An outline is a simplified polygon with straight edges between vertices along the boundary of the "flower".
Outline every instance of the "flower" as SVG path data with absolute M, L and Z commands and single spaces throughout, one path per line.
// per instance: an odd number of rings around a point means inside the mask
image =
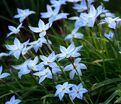
M 39 36 L 42 37 L 46 35 L 46 30 L 48 30 L 50 26 L 50 24 L 46 24 L 45 26 L 45 23 L 40 19 L 38 23 L 38 27 L 35 27 L 29 26 L 30 30 L 36 33 L 40 33 Z
M 49 24 L 51 24 L 51 26 L 53 22 L 58 20 L 67 18 L 68 13 L 59 13 L 60 7 L 55 7 L 55 9 L 53 10 L 52 7 L 50 5 L 47 5 L 47 12 L 43 12 L 43 13 L 41 13 L 41 16 L 42 18 L 49 18 Z M 58 13 L 59 13 L 59 14 Z
M 30 64 L 30 59 L 27 60 L 23 63 L 19 65 L 12 65 L 12 67 L 18 70 L 19 70 L 18 76 L 21 80 L 22 75 L 25 75 L 30 73 L 31 71 L 32 70 L 28 68 L 29 62 Z
M 51 6 L 54 7 L 59 7 L 60 9 L 61 5 L 62 5 L 66 3 L 66 0 L 50 0 Z
M 53 79 L 52 78 L 52 74 L 49 68 L 47 67 L 46 69 L 40 70 L 40 71 L 33 74 L 34 75 L 39 77 L 40 79 L 39 80 L 39 84 L 45 80 L 45 78 Z
M 68 82 L 66 82 L 62 85 L 60 84 L 56 85 L 56 90 L 57 88 L 55 95 L 55 96 L 59 96 L 59 98 L 61 101 L 65 93 L 68 94 L 70 91 L 71 86 L 72 88 L 72 84 L 68 84 Z
M 39 60 L 37 56 L 33 59 L 35 60 L 30 60 L 28 66 L 29 69 L 35 71 L 37 71 L 38 70 L 37 65 Z
M 84 0 L 82 0 L 80 4 L 75 4 L 73 8 L 76 10 L 78 11 L 76 12 L 82 12 L 88 9 L 86 3 L 86 1 Z
M 48 42 L 47 41 L 44 37 L 39 37 L 41 38 L 37 38 L 39 39 L 28 44 L 31 46 L 32 46 L 32 49 L 33 47 L 36 53 L 40 47 L 41 48 L 43 44 L 48 44 L 48 43 L 51 44 L 51 41 L 49 39 Z
M 72 64 L 67 65 L 64 69 L 64 71 L 70 71 L 69 75 L 70 79 L 73 79 L 75 74 L 81 76 L 82 76 L 81 68 L 82 69 L 87 69 L 86 65 L 82 63 L 80 63 L 81 59 L 80 58 L 76 58 L 78 59 L 75 59 L 73 66 Z
M 57 7 L 53 10 L 51 6 L 49 5 L 47 5 L 47 12 L 42 12 L 41 15 L 42 18 L 49 18 L 57 14 L 58 14 L 60 8 L 58 7 Z
M 78 29 L 74 29 L 71 34 L 68 34 L 65 38 L 65 40 L 68 40 L 72 42 L 74 38 L 79 39 L 83 39 L 84 35 L 81 33 L 77 32 Z
M 114 35 L 114 34 L 111 30 L 108 35 L 106 32 L 104 35 L 107 39 L 112 40 Z
M 21 26 L 22 28 L 22 23 L 16 28 L 13 26 L 8 26 L 8 29 L 12 32 L 8 33 L 7 37 L 8 37 L 13 34 L 18 34 L 20 31 Z
M 10 74 L 8 73 L 2 73 L 3 68 L 4 67 L 0 66 L 0 79 L 10 76 Z
M 72 89 L 69 93 L 70 98 L 73 100 L 77 97 L 77 98 L 82 100 L 83 98 L 83 94 L 87 92 L 87 89 L 83 88 L 83 85 L 80 83 L 78 86 L 74 85 L 73 84 Z
M 17 10 L 18 14 L 13 17 L 15 18 L 19 18 L 19 22 L 22 23 L 29 15 L 34 14 L 36 13 L 33 11 L 28 10 L 30 9 L 21 9 L 17 8 Z
M 40 59 L 44 62 L 41 62 L 45 65 L 50 65 L 56 60 L 57 56 L 57 54 L 56 56 L 54 51 L 47 57 L 43 55 L 40 55 Z
M 13 95 L 10 100 L 10 101 L 5 102 L 5 104 L 20 104 L 21 100 L 19 99 L 15 99 L 15 96 Z
M 105 10 L 102 5 L 98 6 L 97 11 L 93 5 L 91 5 L 88 13 L 81 13 L 79 18 L 76 18 L 75 26 L 76 28 L 88 26 L 86 27 L 93 27 L 97 17 L 105 11 Z
M 76 57 L 80 56 L 80 53 L 77 52 L 83 47 L 81 46 L 75 47 L 74 43 L 72 42 L 68 47 L 68 48 L 63 47 L 65 46 L 60 46 L 60 50 L 61 52 L 62 53 L 58 54 L 59 61 L 65 58 L 74 57 Z
M 116 23 L 119 23 L 121 20 L 119 17 L 113 18 L 111 17 L 107 17 L 103 20 L 102 21 L 100 24 L 104 24 L 107 23 L 110 28 L 115 29 L 116 29 Z
M 57 74 L 57 73 L 61 72 L 60 67 L 54 62 L 57 58 L 57 54 L 56 56 L 54 51 L 47 57 L 43 55 L 40 55 L 40 58 L 43 62 L 40 63 L 46 66 L 47 66 L 48 64 L 49 68 L 50 66 L 53 74 Z
M 20 42 L 16 37 L 14 40 L 14 45 L 6 45 L 6 48 L 10 51 L 9 54 L 9 55 L 13 55 L 14 56 L 18 59 L 19 59 L 20 55 L 22 52 L 25 53 L 25 49 L 29 41 L 23 42 L 25 43 L 20 43 Z

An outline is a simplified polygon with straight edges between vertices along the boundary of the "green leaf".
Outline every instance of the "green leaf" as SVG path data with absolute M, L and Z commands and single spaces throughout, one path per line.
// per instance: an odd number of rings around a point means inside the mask
M 92 85 L 92 90 L 95 90 L 101 87 L 105 86 L 109 84 L 115 83 L 121 81 L 121 78 L 115 78 L 111 79 L 105 80 L 102 82 L 98 83 L 93 86 Z

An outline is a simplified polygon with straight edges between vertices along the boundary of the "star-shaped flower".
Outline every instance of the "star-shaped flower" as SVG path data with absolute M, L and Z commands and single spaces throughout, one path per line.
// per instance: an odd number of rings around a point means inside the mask
M 86 3 L 86 1 L 84 0 L 82 0 L 80 4 L 75 4 L 73 8 L 79 12 L 82 12 L 88 9 Z
M 5 102 L 5 104 L 20 104 L 21 102 L 21 100 L 19 99 L 15 99 L 15 96 L 12 96 L 10 100 L 10 101 Z
M 72 42 L 68 47 L 68 48 L 63 47 L 65 46 L 60 46 L 60 50 L 61 52 L 62 53 L 58 54 L 59 61 L 65 58 L 73 57 L 77 57 L 81 55 L 80 54 L 78 51 L 83 47 L 81 46 L 75 47 L 74 43 Z
M 76 60 L 75 58 L 74 65 L 71 64 L 66 66 L 64 69 L 64 71 L 70 71 L 69 75 L 70 79 L 73 79 L 75 74 L 81 76 L 82 76 L 82 74 L 81 70 L 83 69 L 87 69 L 86 65 L 82 63 L 80 63 L 81 59 L 79 58 L 77 58 Z
M 110 28 L 115 29 L 116 29 L 117 23 L 119 23 L 121 20 L 119 17 L 114 18 L 110 17 L 107 17 L 103 20 L 102 21 L 100 24 L 104 24 L 107 23 Z
M 40 19 L 38 23 L 38 27 L 35 27 L 29 26 L 30 30 L 36 33 L 40 33 L 39 36 L 42 37 L 46 35 L 46 31 L 50 28 L 50 24 L 48 24 L 50 23 L 46 24 Z
M 19 65 L 13 65 L 12 67 L 18 70 L 19 70 L 18 76 L 21 80 L 22 75 L 25 75 L 30 73 L 31 71 L 32 70 L 28 68 L 28 64 L 29 66 L 30 59 L 27 60 L 23 63 Z
M 44 62 L 41 62 L 45 65 L 52 65 L 50 64 L 54 63 L 55 59 L 56 61 L 57 55 L 56 56 L 54 51 L 47 57 L 43 55 L 40 55 L 40 59 Z
M 59 13 L 60 7 L 55 7 L 53 11 L 52 7 L 49 5 L 47 5 L 47 12 L 45 12 L 41 13 L 41 17 L 44 18 L 49 18 L 49 24 L 53 25 L 52 24 L 53 22 L 58 20 L 67 18 L 68 13 Z
M 14 56 L 18 59 L 19 59 L 21 53 L 25 53 L 25 49 L 28 44 L 29 41 L 23 42 L 25 43 L 20 43 L 20 42 L 16 37 L 14 40 L 14 45 L 6 45 L 6 48 L 10 51 L 9 54 L 9 55 L 13 55 Z
M 8 26 L 8 29 L 12 32 L 8 33 L 7 37 L 8 37 L 13 34 L 18 34 L 20 31 L 21 26 L 22 28 L 22 22 L 17 28 L 13 26 Z
M 62 85 L 60 84 L 56 86 L 56 90 L 57 88 L 55 95 L 55 96 L 59 96 L 59 98 L 61 101 L 65 93 L 68 94 L 70 91 L 70 89 L 73 85 L 72 84 L 68 84 L 68 82 L 66 82 Z
M 72 33 L 67 35 L 65 38 L 65 40 L 68 40 L 72 42 L 74 38 L 79 39 L 83 39 L 84 35 L 82 33 L 76 32 L 79 30 L 75 28 L 72 32 Z
M 83 98 L 83 94 L 87 92 L 87 89 L 83 88 L 83 85 L 80 83 L 78 86 L 74 85 L 73 84 L 72 89 L 69 94 L 70 97 L 73 101 L 76 97 L 77 98 L 82 100 Z
M 21 9 L 17 8 L 17 10 L 18 14 L 13 17 L 15 18 L 19 18 L 19 22 L 22 23 L 29 15 L 34 14 L 36 13 L 33 11 L 28 10 L 30 9 Z
M 106 32 L 104 35 L 107 39 L 112 40 L 114 36 L 114 34 L 111 30 L 108 35 Z
M 48 66 L 46 69 L 40 70 L 40 71 L 33 74 L 34 75 L 39 77 L 40 79 L 39 80 L 39 84 L 45 80 L 47 78 L 52 79 L 52 74 Z

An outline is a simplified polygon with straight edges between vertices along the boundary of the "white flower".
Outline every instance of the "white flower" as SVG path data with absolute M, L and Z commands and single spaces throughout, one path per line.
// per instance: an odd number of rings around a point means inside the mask
M 71 86 L 72 88 L 72 84 L 68 84 L 68 82 L 66 82 L 62 85 L 60 84 L 56 86 L 56 90 L 57 88 L 55 95 L 55 96 L 59 96 L 59 98 L 61 101 L 65 93 L 68 94 L 70 91 Z
M 114 34 L 111 30 L 108 35 L 106 32 L 104 35 L 107 39 L 112 40 L 114 36 Z
M 41 48 L 44 43 L 47 44 L 47 40 L 43 37 L 39 37 L 41 38 L 37 38 L 39 39 L 28 44 L 32 46 L 32 49 L 33 47 L 36 53 L 40 47 Z M 49 44 L 51 44 L 50 40 L 49 39 Z
M 13 55 L 14 56 L 18 59 L 19 59 L 20 55 L 22 52 L 25 53 L 25 49 L 29 41 L 23 42 L 25 43 L 20 43 L 20 42 L 16 37 L 14 40 L 14 45 L 6 45 L 6 48 L 10 51 L 9 54 L 9 55 Z
M 7 37 L 8 37 L 13 34 L 18 34 L 20 31 L 21 26 L 22 28 L 22 22 L 17 28 L 13 26 L 8 26 L 8 29 L 12 32 L 8 33 Z
M 82 69 L 87 69 L 86 65 L 82 63 L 80 63 L 81 59 L 80 58 L 76 58 L 78 59 L 75 59 L 74 63 L 74 67 L 72 64 L 68 65 L 64 68 L 64 71 L 70 71 L 69 75 L 70 79 L 73 79 L 75 74 L 81 76 L 82 76 L 81 68 Z
M 46 35 L 46 30 L 48 30 L 50 26 L 49 22 L 48 24 L 46 24 L 40 19 L 38 23 L 38 27 L 35 27 L 29 26 L 30 30 L 36 33 L 40 33 L 39 36 L 42 37 Z
M 54 51 L 47 57 L 43 55 L 40 55 L 40 59 L 44 62 L 41 62 L 45 65 L 50 65 L 56 60 L 57 56 L 57 54 L 56 56 Z
M 5 102 L 5 104 L 20 104 L 21 100 L 17 99 L 15 99 L 15 96 L 12 96 L 10 100 L 10 101 Z
M 30 9 L 24 9 L 24 10 L 17 8 L 17 10 L 18 14 L 13 17 L 15 18 L 19 18 L 19 22 L 22 23 L 29 15 L 34 14 L 36 13 L 33 11 L 28 10 Z
M 87 89 L 83 88 L 83 84 L 82 86 L 81 82 L 78 86 L 74 85 L 73 84 L 72 89 L 69 94 L 70 97 L 73 101 L 77 96 L 77 98 L 82 100 L 83 98 L 83 94 L 87 92 Z
M 81 33 L 77 32 L 78 29 L 74 29 L 71 34 L 68 34 L 65 38 L 65 40 L 68 40 L 72 42 L 74 38 L 79 39 L 83 39 L 84 35 Z
M 19 70 L 18 76 L 21 80 L 21 76 L 24 75 L 29 74 L 31 70 L 28 68 L 28 67 L 30 60 L 29 58 L 28 60 L 27 60 L 23 63 L 20 65 L 13 65 L 12 67 L 18 70 Z
M 110 28 L 115 29 L 116 29 L 116 27 L 117 23 L 121 22 L 121 19 L 118 17 L 114 18 L 110 17 L 107 17 L 103 20 L 102 21 L 100 24 L 104 24 L 107 23 Z
M 40 70 L 40 71 L 33 74 L 34 75 L 39 77 L 40 79 L 39 80 L 39 84 L 45 80 L 47 78 L 52 79 L 52 74 L 49 68 L 47 67 L 46 69 Z
M 37 65 L 39 60 L 37 56 L 33 59 L 35 60 L 30 60 L 28 66 L 28 67 L 30 70 L 37 71 Z
M 2 73 L 3 68 L 4 67 L 0 66 L 0 79 L 10 76 L 10 74 L 8 73 Z
M 88 9 L 86 3 L 86 1 L 84 0 L 82 0 L 80 4 L 75 4 L 73 8 L 79 12 L 82 12 Z
M 58 20 L 67 18 L 68 13 L 59 13 L 60 7 L 58 6 L 54 8 L 54 11 L 50 5 L 47 5 L 47 12 L 45 12 L 41 13 L 41 17 L 44 18 L 49 18 L 49 24 L 53 25 L 52 24 L 53 22 Z
M 62 5 L 66 3 L 66 0 L 50 0 L 51 6 L 54 7 L 59 7 L 60 9 L 61 5 Z
M 73 57 L 77 57 L 81 55 L 80 54 L 78 51 L 82 48 L 82 46 L 76 47 L 75 46 L 73 42 L 68 46 L 68 48 L 63 47 L 65 46 L 60 46 L 60 50 L 61 52 L 62 53 L 58 54 L 59 60 L 61 60 L 65 58 Z

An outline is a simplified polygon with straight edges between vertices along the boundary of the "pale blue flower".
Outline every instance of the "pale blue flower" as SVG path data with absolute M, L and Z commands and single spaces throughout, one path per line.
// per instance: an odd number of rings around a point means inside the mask
M 22 22 L 17 28 L 13 26 L 8 26 L 8 28 L 11 32 L 7 34 L 7 38 L 8 37 L 13 34 L 18 34 L 20 31 L 21 26 L 22 28 Z
M 58 55 L 59 60 L 63 60 L 61 59 L 72 57 L 76 57 L 80 56 L 80 53 L 78 51 L 83 47 L 81 46 L 75 47 L 74 43 L 72 42 L 68 47 L 68 48 L 63 47 L 65 46 L 60 46 L 60 49 L 61 53 L 59 54 Z
M 95 0 L 87 0 L 88 7 L 90 7 L 94 1 Z
M 39 61 L 38 57 L 37 56 L 33 59 L 35 60 L 30 60 L 28 66 L 29 69 L 35 71 L 39 70 L 37 69 L 37 65 Z
M 75 4 L 73 8 L 76 10 L 78 11 L 76 12 L 82 12 L 88 9 L 86 3 L 86 1 L 84 0 L 82 0 L 80 4 Z
M 49 65 L 51 68 L 53 74 L 61 74 L 61 68 L 60 70 L 61 65 L 60 67 L 54 62 Z
M 3 69 L 2 65 L 1 67 L 0 65 L 0 79 L 10 76 L 10 74 L 8 73 L 2 73 Z
M 58 7 L 54 8 L 54 11 L 50 5 L 47 5 L 47 12 L 45 12 L 41 13 L 41 17 L 44 18 L 49 18 L 49 24 L 53 25 L 52 24 L 53 22 L 58 20 L 67 18 L 68 13 L 59 13 L 60 7 Z
M 97 17 L 105 11 L 105 10 L 102 5 L 98 6 L 97 11 L 93 5 L 91 5 L 88 13 L 81 13 L 79 18 L 76 17 L 75 20 L 76 18 L 75 26 L 76 28 L 88 26 L 86 27 L 93 27 L 95 23 Z M 73 18 L 72 17 L 72 19 L 73 19 Z
M 64 71 L 70 71 L 69 75 L 70 79 L 73 79 L 75 75 L 75 74 L 81 76 L 82 76 L 82 71 L 80 70 L 85 69 L 87 69 L 86 65 L 82 63 L 80 63 L 81 59 L 80 58 L 76 58 L 78 59 L 75 59 L 74 63 L 74 67 L 72 64 L 67 65 L 64 69 Z
M 36 33 L 39 33 L 39 36 L 42 37 L 46 35 L 46 31 L 50 28 L 50 24 L 46 24 L 40 19 L 38 23 L 38 27 L 35 27 L 29 26 L 30 30 Z
M 59 7 L 60 9 L 61 5 L 66 4 L 66 0 L 50 0 L 51 6 L 54 7 Z
M 79 29 L 76 29 L 72 30 L 72 33 L 67 35 L 65 38 L 65 40 L 68 40 L 72 42 L 74 38 L 77 39 L 83 39 L 84 35 L 81 33 L 77 32 L 78 30 Z
M 114 36 L 114 34 L 111 30 L 108 35 L 106 32 L 104 35 L 107 39 L 112 40 Z
M 24 44 L 24 48 L 22 50 L 22 56 L 24 57 L 25 54 L 31 49 L 32 49 L 32 46 L 28 46 L 26 45 L 28 44 L 29 45 L 28 42 L 30 41 L 25 42 L 28 43 L 25 45 Z
M 59 13 L 60 8 L 58 7 L 57 7 L 53 10 L 51 6 L 49 5 L 47 5 L 47 12 L 44 12 L 40 13 L 42 18 L 49 18 Z
M 43 55 L 40 55 L 40 59 L 44 62 L 41 62 L 45 65 L 50 65 L 56 60 L 57 56 L 57 54 L 56 56 L 54 51 L 47 57 Z
M 47 78 L 52 79 L 52 74 L 49 68 L 47 67 L 46 69 L 40 70 L 40 71 L 33 74 L 34 75 L 39 77 L 40 79 L 39 80 L 39 84 L 45 80 Z
M 30 9 L 21 9 L 17 8 L 17 10 L 18 14 L 13 17 L 15 18 L 19 18 L 19 22 L 22 23 L 29 15 L 34 14 L 36 13 L 33 11 L 28 10 Z
M 40 47 L 41 48 L 43 44 L 47 44 L 50 43 L 48 44 L 52 44 L 50 40 L 48 40 L 48 43 L 47 41 L 44 37 L 39 37 L 41 38 L 37 38 L 39 39 L 28 44 L 32 46 L 32 49 L 33 47 L 36 53 Z
M 25 51 L 25 49 L 29 41 L 23 42 L 25 43 L 20 43 L 20 42 L 16 37 L 14 40 L 14 45 L 6 45 L 6 48 L 10 51 L 9 54 L 9 55 L 13 55 L 14 56 L 18 59 L 19 59 L 21 53 L 23 52 L 24 53 L 23 51 Z
M 69 94 L 70 97 L 73 101 L 76 97 L 77 98 L 82 100 L 83 98 L 83 94 L 88 92 L 88 90 L 82 87 L 84 86 L 80 83 L 78 86 L 74 85 L 73 84 L 72 89 Z
M 31 71 L 32 70 L 28 68 L 29 62 L 30 64 L 30 59 L 27 60 L 23 63 L 19 65 L 13 65 L 12 67 L 18 70 L 19 70 L 18 75 L 18 76 L 21 80 L 22 75 L 25 75 L 30 73 Z
M 21 102 L 21 100 L 19 99 L 15 99 L 15 96 L 12 96 L 10 100 L 10 101 L 5 102 L 5 104 L 20 104 Z
M 62 99 L 64 95 L 64 94 L 68 94 L 70 91 L 71 86 L 72 88 L 72 84 L 68 84 L 68 82 L 65 82 L 63 85 L 59 84 L 56 86 L 56 90 L 57 88 L 55 95 L 56 96 L 58 96 L 61 101 Z
M 61 72 L 60 68 L 55 62 L 56 58 L 57 60 L 57 54 L 56 56 L 54 51 L 47 57 L 43 55 L 40 55 L 40 59 L 43 61 L 40 63 L 46 66 L 49 65 L 47 66 L 51 67 L 52 73 L 55 74 L 60 73 Z
M 100 17 L 105 18 L 105 17 L 109 17 L 114 18 L 115 16 L 115 14 L 110 12 L 110 11 L 105 9 L 104 13 L 101 14 Z
M 118 24 L 121 20 L 119 17 L 114 18 L 110 17 L 107 17 L 103 20 L 102 21 L 100 24 L 104 24 L 107 23 L 110 28 L 115 29 L 116 29 L 117 22 Z

